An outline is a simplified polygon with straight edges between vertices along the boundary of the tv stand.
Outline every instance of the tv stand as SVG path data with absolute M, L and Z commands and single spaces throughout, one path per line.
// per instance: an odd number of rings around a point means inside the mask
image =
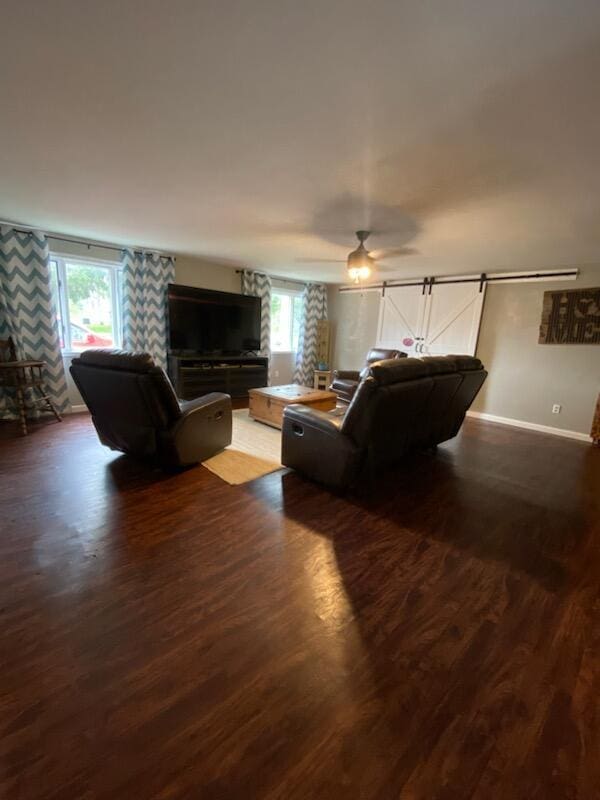
M 247 398 L 249 389 L 266 387 L 268 383 L 268 358 L 257 356 L 210 356 L 169 354 L 168 371 L 178 397 L 185 400 L 193 399 L 211 392 L 224 392 L 235 398 Z

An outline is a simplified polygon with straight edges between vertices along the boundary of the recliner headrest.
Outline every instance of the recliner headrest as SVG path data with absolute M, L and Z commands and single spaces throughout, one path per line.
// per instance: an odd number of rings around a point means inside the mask
M 380 385 L 386 385 L 428 376 L 430 373 L 430 369 L 422 360 L 414 358 L 398 358 L 376 362 L 370 366 L 368 374 Z
M 430 371 L 430 374 L 434 375 L 436 374 L 453 373 L 459 370 L 455 361 L 443 356 L 424 356 L 421 360 L 426 364 Z
M 480 359 L 467 355 L 456 355 L 452 354 L 445 357 L 450 361 L 451 359 L 455 363 L 458 370 L 464 371 L 479 370 L 483 369 L 483 365 Z
M 393 359 L 404 358 L 407 354 L 401 351 L 395 349 L 377 348 L 371 348 L 367 354 L 366 363 L 368 367 L 373 363 L 380 361 Z
M 120 350 L 98 349 L 96 350 L 87 350 L 81 353 L 78 359 L 73 360 L 86 365 L 133 372 L 147 373 L 155 368 L 155 364 L 151 355 L 145 352 L 133 352 Z

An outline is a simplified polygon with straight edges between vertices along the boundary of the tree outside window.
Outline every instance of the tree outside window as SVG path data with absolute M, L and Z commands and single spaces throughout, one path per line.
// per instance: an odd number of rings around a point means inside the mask
M 297 351 L 302 313 L 302 297 L 300 293 L 281 290 L 272 291 L 271 302 L 271 352 L 293 352 Z

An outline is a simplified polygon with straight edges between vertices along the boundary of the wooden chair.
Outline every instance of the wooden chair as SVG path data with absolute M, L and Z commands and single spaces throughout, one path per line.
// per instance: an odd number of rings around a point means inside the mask
M 21 428 L 23 435 L 27 435 L 27 409 L 25 397 L 27 390 L 31 390 L 29 401 L 34 404 L 43 402 L 54 415 L 59 422 L 62 418 L 49 397 L 43 377 L 44 361 L 30 360 L 18 360 L 14 343 L 11 337 L 5 340 L 0 340 L 0 389 L 13 389 L 15 393 Z

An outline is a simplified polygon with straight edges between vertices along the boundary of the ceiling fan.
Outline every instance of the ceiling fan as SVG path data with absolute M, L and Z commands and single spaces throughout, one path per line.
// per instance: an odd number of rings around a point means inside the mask
M 415 248 L 405 247 L 368 251 L 364 244 L 372 231 L 358 230 L 356 236 L 359 242 L 358 247 L 349 253 L 346 259 L 300 259 L 306 263 L 310 262 L 317 263 L 329 262 L 346 263 L 349 276 L 353 283 L 358 283 L 369 278 L 373 269 L 386 269 L 376 263 L 387 258 L 416 254 L 418 252 Z

